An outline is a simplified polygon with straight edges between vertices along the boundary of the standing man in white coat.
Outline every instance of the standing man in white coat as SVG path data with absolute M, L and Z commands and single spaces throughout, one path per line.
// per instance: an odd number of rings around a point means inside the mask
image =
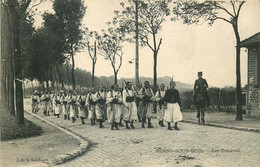
M 106 98 L 106 94 L 104 85 L 101 84 L 99 88 L 99 92 L 98 90 L 94 96 L 94 102 L 96 102 L 95 108 L 95 112 L 97 120 L 99 123 L 99 128 L 104 128 L 103 124 L 102 124 L 104 120 L 105 114 L 105 108 Z
M 130 129 L 130 126 L 133 130 L 135 128 L 133 124 L 133 122 L 137 120 L 138 119 L 137 112 L 137 108 L 134 95 L 135 95 L 132 86 L 131 82 L 128 82 L 127 81 L 125 90 L 123 92 L 123 102 L 125 107 L 125 111 L 124 120 L 126 124 L 126 129 Z M 131 123 L 129 128 L 128 122 L 129 123 Z
M 91 121 L 91 124 L 92 126 L 95 125 L 95 118 L 96 120 L 95 112 L 95 108 L 96 102 L 94 102 L 94 97 L 96 93 L 96 89 L 93 87 L 92 87 L 90 92 L 88 93 L 87 98 L 87 105 L 89 113 L 89 114 L 88 116 Z
M 160 90 L 157 91 L 155 95 L 155 99 L 157 103 L 156 110 L 157 108 L 157 118 L 159 122 L 159 124 L 161 127 L 165 127 L 163 123 L 164 116 L 165 112 L 165 109 L 163 105 L 164 103 L 165 90 L 165 85 L 163 84 L 160 85 Z
M 146 119 L 148 119 L 148 128 L 153 128 L 151 121 L 152 114 L 153 110 L 153 102 L 154 94 L 152 90 L 148 81 L 145 81 L 144 83 L 144 87 L 142 89 L 141 88 L 139 92 L 141 99 L 142 103 L 142 107 L 140 107 L 140 115 L 142 119 L 142 128 L 145 128 Z
M 111 125 L 111 130 L 114 130 L 114 126 L 116 130 L 119 130 L 118 126 L 120 121 L 121 116 L 121 112 L 122 96 L 121 92 L 119 91 L 119 87 L 116 83 L 116 85 L 114 85 L 113 90 L 109 91 L 107 95 L 107 102 L 108 106 L 107 107 L 107 111 L 108 123 L 112 124 Z

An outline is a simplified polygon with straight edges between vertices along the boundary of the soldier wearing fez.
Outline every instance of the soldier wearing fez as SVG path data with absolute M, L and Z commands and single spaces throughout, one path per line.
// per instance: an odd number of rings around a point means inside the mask
M 123 101 L 125 108 L 124 120 L 126 124 L 126 129 L 130 129 L 130 126 L 133 129 L 135 129 L 133 122 L 137 120 L 138 119 L 137 114 L 137 106 L 136 106 L 134 90 L 133 90 L 131 82 L 127 82 L 126 84 L 126 88 L 123 92 Z M 129 128 L 128 122 L 129 123 L 131 123 Z
M 79 116 L 81 120 L 81 122 L 84 126 L 85 122 L 84 119 L 86 118 L 87 112 L 86 104 L 87 98 L 86 94 L 83 90 L 79 93 L 81 94 L 78 96 L 77 102 L 78 106 Z
M 91 120 L 91 124 L 92 126 L 95 125 L 95 121 L 96 117 L 95 114 L 95 110 L 96 102 L 94 102 L 94 97 L 96 93 L 96 89 L 93 87 L 92 87 L 90 92 L 89 93 L 87 97 L 87 105 L 89 113 L 89 119 Z
M 165 110 L 164 106 L 163 108 L 164 101 L 165 91 L 166 93 L 165 89 L 165 85 L 163 84 L 160 85 L 160 90 L 157 91 L 155 95 L 155 100 L 157 103 L 156 110 L 157 108 L 157 118 L 159 122 L 159 124 L 161 127 L 165 127 L 163 123 L 164 116 Z
M 164 121 L 166 121 L 168 124 L 168 130 L 172 130 L 171 124 L 172 122 L 175 123 L 174 129 L 176 130 L 180 130 L 179 129 L 177 126 L 178 122 L 182 120 L 183 118 L 182 114 L 180 109 L 181 103 L 179 92 L 179 91 L 175 89 L 175 85 L 176 85 L 174 81 L 171 81 L 170 84 L 170 89 L 167 90 L 165 94 L 164 101 L 165 110 Z
M 43 114 L 46 116 L 50 116 L 49 113 L 50 112 L 52 108 L 51 103 L 51 99 L 49 94 L 47 90 L 45 94 L 44 92 L 41 96 L 40 101 L 42 102 L 43 110 Z
M 40 98 L 37 90 L 35 90 L 34 93 L 31 98 L 32 102 L 32 112 L 36 114 L 37 110 L 38 112 L 38 107 L 40 100 Z
M 145 128 L 146 118 L 148 119 L 148 128 L 153 128 L 153 126 L 151 124 L 151 120 L 153 108 L 153 99 L 154 94 L 152 90 L 148 81 L 145 81 L 144 83 L 144 87 L 141 89 L 140 89 L 139 93 L 141 97 L 142 103 L 142 108 L 138 111 L 141 111 L 140 115 L 142 119 L 142 128 Z
M 119 90 L 119 86 L 117 84 L 112 87 L 111 86 L 111 91 L 108 92 L 107 97 L 107 111 L 108 123 L 112 124 L 111 125 L 111 130 L 114 130 L 114 126 L 116 130 L 119 130 L 118 126 L 120 121 L 121 116 L 121 112 L 122 96 L 121 92 Z
M 104 116 L 105 118 L 105 108 L 106 98 L 106 94 L 104 85 L 101 84 L 99 88 L 99 92 L 98 90 L 94 96 L 94 102 L 96 102 L 95 109 L 96 116 L 97 120 L 99 123 L 99 128 L 104 128 L 103 124 L 102 124 L 105 119 Z
M 72 118 L 72 122 L 73 124 L 76 120 L 76 111 L 77 103 L 76 105 L 77 101 L 77 94 L 75 90 L 74 90 L 68 103 L 70 104 L 70 117 Z

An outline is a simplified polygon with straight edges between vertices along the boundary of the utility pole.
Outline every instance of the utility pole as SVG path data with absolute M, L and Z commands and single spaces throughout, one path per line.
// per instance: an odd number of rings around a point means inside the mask
M 139 37 L 138 39 L 139 34 L 138 19 L 138 0 L 135 0 L 135 16 L 136 32 L 136 48 L 135 63 L 135 85 L 138 86 L 139 84 Z

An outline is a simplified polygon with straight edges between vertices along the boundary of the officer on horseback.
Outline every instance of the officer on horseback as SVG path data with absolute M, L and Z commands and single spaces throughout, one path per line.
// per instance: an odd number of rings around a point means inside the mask
M 194 87 L 194 102 L 197 109 L 197 115 L 199 125 L 200 123 L 200 117 L 203 125 L 204 123 L 205 125 L 205 118 L 204 120 L 205 114 L 205 108 L 207 104 L 208 106 L 208 95 L 207 91 L 208 85 L 206 80 L 202 78 L 202 72 L 198 72 L 198 78 L 195 82 Z

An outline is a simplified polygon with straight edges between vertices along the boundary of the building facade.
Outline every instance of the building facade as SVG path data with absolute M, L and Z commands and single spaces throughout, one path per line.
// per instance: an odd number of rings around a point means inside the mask
M 260 117 L 260 32 L 246 39 L 241 42 L 241 47 L 243 47 L 247 48 L 248 52 L 248 76 L 247 103 L 247 110 L 246 114 L 252 116 Z

